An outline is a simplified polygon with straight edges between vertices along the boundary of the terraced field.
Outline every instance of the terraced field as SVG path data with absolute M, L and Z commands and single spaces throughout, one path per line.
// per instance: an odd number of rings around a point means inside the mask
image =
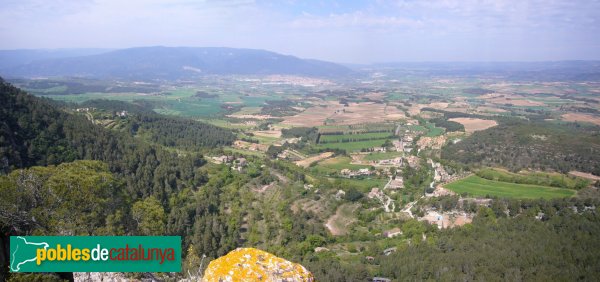
M 527 198 L 532 199 L 543 198 L 547 199 L 554 198 L 569 197 L 575 195 L 575 190 L 562 188 L 558 188 L 546 186 L 523 184 L 519 184 L 489 180 L 473 175 L 463 179 L 444 185 L 444 187 L 460 194 L 465 193 L 475 196 L 494 196 L 508 198 Z
M 320 143 L 329 143 L 342 142 L 345 140 L 352 140 L 361 141 L 381 139 L 385 139 L 391 136 L 393 134 L 389 132 L 372 132 L 370 133 L 351 134 L 335 135 L 321 135 Z

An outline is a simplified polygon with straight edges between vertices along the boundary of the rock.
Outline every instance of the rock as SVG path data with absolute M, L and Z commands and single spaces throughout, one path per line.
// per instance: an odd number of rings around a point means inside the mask
M 305 268 L 301 265 L 286 260 L 264 251 L 252 248 L 239 248 L 215 260 L 211 261 L 204 273 L 203 282 L 236 281 L 306 281 L 310 282 L 314 281 L 313 275 Z
M 123 282 L 130 281 L 123 273 L 105 272 L 93 272 L 89 273 L 79 272 L 73 272 L 74 282 L 94 281 L 113 282 Z

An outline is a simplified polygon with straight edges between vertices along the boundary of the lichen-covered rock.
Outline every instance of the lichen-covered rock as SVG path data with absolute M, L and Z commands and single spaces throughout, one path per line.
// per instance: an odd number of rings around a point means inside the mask
M 203 281 L 207 282 L 232 281 L 283 281 L 287 282 L 298 281 L 314 281 L 313 275 L 305 268 L 301 265 L 285 260 L 267 252 L 252 248 L 239 248 L 215 260 L 211 261 L 204 273 Z

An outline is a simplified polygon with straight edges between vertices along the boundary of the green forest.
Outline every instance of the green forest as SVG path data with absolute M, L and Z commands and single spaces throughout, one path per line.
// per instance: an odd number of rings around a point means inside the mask
M 600 127 L 573 123 L 556 123 L 540 121 L 529 121 L 514 119 L 506 119 L 501 121 L 500 125 L 481 131 L 476 132 L 467 138 L 455 144 L 449 144 L 442 150 L 442 158 L 447 159 L 474 166 L 501 166 L 516 172 L 525 169 L 553 170 L 565 173 L 574 170 L 600 174 Z

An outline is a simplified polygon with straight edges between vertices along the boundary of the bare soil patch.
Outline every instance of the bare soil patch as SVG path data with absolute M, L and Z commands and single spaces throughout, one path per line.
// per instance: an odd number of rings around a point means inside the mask
M 490 103 L 503 105 L 524 106 L 544 106 L 546 105 L 542 102 L 529 100 L 525 97 L 521 95 L 506 94 L 496 93 L 490 93 L 492 94 L 487 94 L 476 97 L 485 100 Z
M 449 103 L 445 102 L 433 102 L 435 103 L 431 103 L 424 106 L 437 109 L 444 109 L 448 107 L 449 105 Z
M 600 180 L 600 176 L 598 176 L 588 173 L 577 171 L 570 171 L 569 174 L 575 176 L 585 178 L 591 180 L 596 181 Z
M 311 163 L 319 161 L 330 157 L 335 153 L 331 152 L 325 152 L 315 156 L 311 157 L 298 161 L 295 162 L 295 164 L 302 167 L 306 167 L 310 166 Z
M 354 213 L 359 206 L 358 204 L 344 204 L 339 206 L 335 214 L 328 219 L 325 225 L 331 233 L 331 234 L 335 236 L 344 235 L 348 233 L 348 228 L 351 224 L 357 220 L 354 216 Z
M 385 104 L 369 102 L 361 103 L 350 103 L 347 107 L 337 102 L 330 102 L 311 107 L 296 115 L 284 118 L 283 124 L 287 124 L 295 126 L 307 126 L 307 127 L 324 125 L 326 121 L 331 125 L 348 125 L 353 124 L 376 123 L 401 119 L 405 117 L 404 113 L 393 106 L 389 106 Z
M 438 228 L 451 228 L 464 225 L 472 222 L 474 215 L 462 212 L 459 213 L 457 212 L 441 213 L 441 214 L 435 211 L 430 211 L 425 214 L 426 215 L 418 220 L 428 221 L 430 224 L 434 224 L 438 226 Z
M 251 132 L 255 135 L 258 136 L 276 138 L 280 138 L 282 134 L 281 130 L 266 130 L 264 131 L 257 131 Z
M 473 118 L 453 118 L 448 120 L 456 122 L 463 124 L 465 128 L 465 131 L 469 133 L 486 129 L 497 125 L 497 122 L 494 120 L 488 120 Z
M 600 125 L 600 117 L 595 116 L 587 114 L 579 113 L 567 113 L 562 115 L 562 119 L 566 121 L 574 122 L 576 121 L 594 123 L 592 124 Z

